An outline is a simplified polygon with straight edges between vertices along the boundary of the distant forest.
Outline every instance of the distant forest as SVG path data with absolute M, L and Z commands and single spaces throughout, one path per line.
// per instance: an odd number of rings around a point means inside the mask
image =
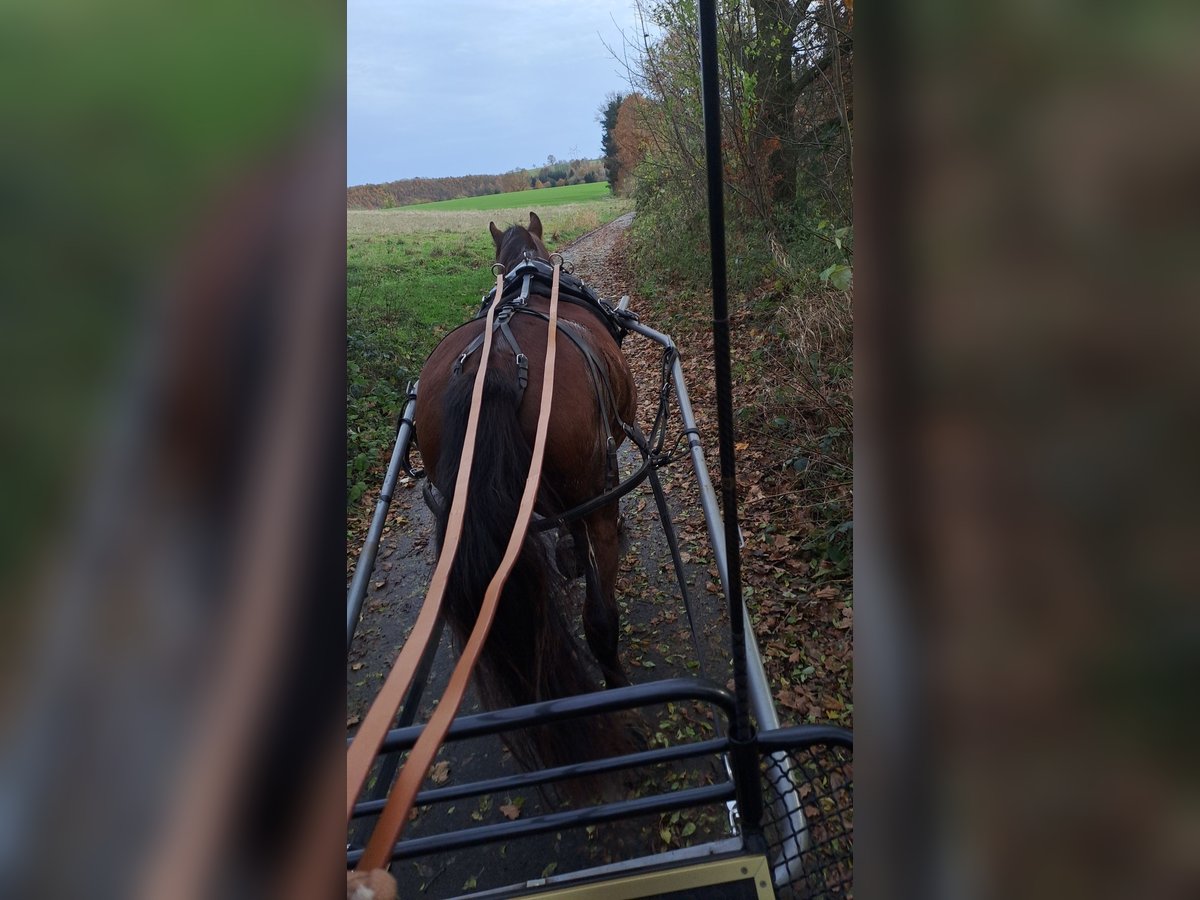
M 559 161 L 552 154 L 541 168 L 517 169 L 498 175 L 472 175 L 436 178 L 421 178 L 405 179 L 382 184 L 352 186 L 347 189 L 347 207 L 351 209 L 383 209 L 422 203 L 526 190 L 605 181 L 606 176 L 603 159 L 580 159 Z

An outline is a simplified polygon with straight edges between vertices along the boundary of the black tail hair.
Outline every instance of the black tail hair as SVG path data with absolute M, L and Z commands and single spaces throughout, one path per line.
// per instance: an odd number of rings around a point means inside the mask
M 545 542 L 531 528 L 502 594 L 493 625 L 476 667 L 473 679 L 486 708 L 497 709 L 594 691 L 600 686 L 581 658 L 578 643 L 564 618 L 565 586 L 551 562 Z M 460 650 L 473 629 L 486 587 L 499 565 L 514 525 L 532 454 L 517 417 L 521 397 L 514 377 L 493 369 L 486 373 L 463 532 L 447 586 L 444 609 Z M 589 716 L 555 727 L 539 727 L 505 734 L 505 742 L 521 765 L 529 769 L 563 765 L 630 751 L 624 728 L 615 727 L 610 717 Z M 437 464 L 439 488 L 445 498 L 436 516 L 438 547 L 442 547 L 460 461 L 475 374 L 464 373 L 452 378 L 444 396 L 442 454 Z M 572 794 L 595 788 L 595 783 L 567 786 Z

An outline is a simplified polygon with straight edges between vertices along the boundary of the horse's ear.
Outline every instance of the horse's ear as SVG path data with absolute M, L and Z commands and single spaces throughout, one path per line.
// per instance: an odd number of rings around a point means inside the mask
M 532 210 L 530 213 L 530 223 L 528 229 L 529 232 L 540 239 L 543 235 L 542 224 L 540 219 Z
M 489 227 L 497 252 L 499 252 L 501 246 L 503 234 L 497 227 L 493 221 L 489 221 Z

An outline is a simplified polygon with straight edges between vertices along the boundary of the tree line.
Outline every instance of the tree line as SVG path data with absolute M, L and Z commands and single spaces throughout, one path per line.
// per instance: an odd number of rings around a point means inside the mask
M 514 169 L 498 175 L 472 175 L 432 178 L 403 179 L 386 183 L 352 186 L 347 189 L 347 207 L 353 209 L 383 209 L 429 202 L 602 181 L 606 178 L 603 162 L 599 159 L 558 160 L 551 154 L 543 166 L 529 169 Z
M 853 409 L 852 298 L 853 0 L 718 0 L 718 40 L 723 170 L 731 307 L 742 337 L 743 376 L 735 387 L 739 428 L 762 461 L 763 513 L 784 532 L 792 528 L 799 549 L 812 556 L 813 578 L 848 579 L 853 533 L 852 461 Z M 662 298 L 666 311 L 682 297 L 697 299 L 707 291 L 710 265 L 697 17 L 695 0 L 634 0 L 643 20 L 616 57 L 627 62 L 629 91 L 611 95 L 598 111 L 610 187 L 637 200 L 627 258 L 646 293 Z M 768 506 L 766 496 L 803 498 L 803 504 Z
M 852 0 L 727 0 L 719 4 L 719 54 L 724 171 L 730 239 L 743 249 L 739 274 L 745 284 L 774 273 L 806 266 L 848 285 L 852 248 Z M 643 241 L 649 264 L 683 273 L 704 271 L 700 257 L 705 255 L 704 158 L 696 6 L 689 0 L 636 0 L 643 21 L 658 26 L 658 38 L 650 39 L 648 27 L 626 45 L 630 92 L 611 95 L 599 111 L 608 182 L 615 192 L 635 196 L 642 231 L 655 228 L 653 237 Z

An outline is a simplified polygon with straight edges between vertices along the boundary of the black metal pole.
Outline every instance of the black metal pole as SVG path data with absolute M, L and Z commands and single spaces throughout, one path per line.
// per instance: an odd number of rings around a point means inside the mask
M 736 708 L 731 741 L 735 747 L 732 756 L 742 827 L 749 834 L 761 829 L 762 797 L 758 768 L 758 756 L 749 717 L 748 678 L 740 565 L 740 534 L 738 524 L 728 306 L 718 70 L 716 0 L 699 0 L 701 84 L 704 125 L 712 281 L 714 356 L 716 386 L 721 490 L 728 574 L 728 593 Z

